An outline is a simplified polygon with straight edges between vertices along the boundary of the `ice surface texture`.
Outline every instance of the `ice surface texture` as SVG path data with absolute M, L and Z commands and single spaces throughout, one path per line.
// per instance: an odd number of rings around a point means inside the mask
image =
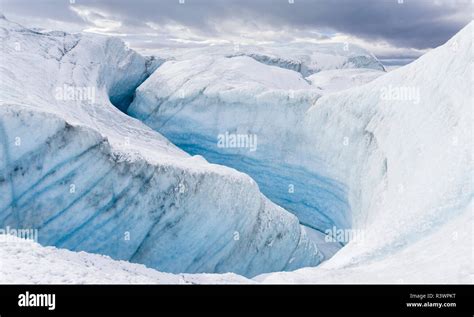
M 472 239 L 467 238 L 472 227 L 462 225 L 472 208 L 472 22 L 444 45 L 433 50 L 409 65 L 379 76 L 372 70 L 326 69 L 304 78 L 301 73 L 274 63 L 262 63 L 244 53 L 237 57 L 215 56 L 203 58 L 187 53 L 174 61 L 167 61 L 137 89 L 137 95 L 129 109 L 130 113 L 192 153 L 199 153 L 214 161 L 231 165 L 246 172 L 258 182 L 266 195 L 297 215 L 304 224 L 320 230 L 332 225 L 362 231 L 365 240 L 350 242 L 322 267 L 338 270 L 380 260 L 409 248 L 412 256 L 418 248 L 421 257 L 431 235 L 433 244 L 429 249 L 439 256 L 432 267 L 421 266 L 414 270 L 444 273 L 454 268 L 441 259 L 443 251 L 458 255 L 456 280 L 466 280 L 472 272 Z M 217 136 L 226 132 L 258 136 L 258 149 L 253 152 L 246 148 L 218 148 Z M 322 274 L 313 274 L 324 268 L 304 269 L 297 280 L 319 282 Z M 447 226 L 460 228 L 443 241 L 439 233 Z M 402 265 L 406 256 L 392 256 L 391 266 Z M 280 281 L 282 276 L 292 281 L 293 274 L 278 274 L 273 281 Z M 287 187 L 294 184 L 294 194 L 289 193 Z M 411 263 L 426 263 L 419 257 Z
M 366 85 L 320 98 L 308 112 L 301 127 L 317 149 L 333 158 L 333 169 L 341 174 L 347 181 L 354 225 L 364 232 L 364 240 L 349 243 L 331 259 L 314 269 L 306 268 L 290 274 L 280 273 L 262 277 L 259 281 L 272 282 L 332 282 L 451 283 L 472 283 L 473 272 L 472 159 L 473 46 L 473 22 L 443 45 L 431 51 L 412 63 L 384 75 Z M 332 141 L 348 138 L 347 147 L 342 147 L 321 135 L 331 130 Z M 403 94 L 401 89 L 414 89 L 414 94 Z
M 308 239 L 297 218 L 271 202 L 261 194 L 256 183 L 248 176 L 226 167 L 210 164 L 201 157 L 192 157 L 140 122 L 122 113 L 110 101 L 118 102 L 125 111 L 131 93 L 158 65 L 129 49 L 118 39 L 92 35 L 68 34 L 61 32 L 42 33 L 24 28 L 5 19 L 0 19 L 0 32 L 3 50 L 0 62 L 1 75 L 0 140 L 0 227 L 39 229 L 39 242 L 77 251 L 81 250 L 108 255 L 113 258 L 142 263 L 165 272 L 231 272 L 251 276 L 264 272 L 286 270 L 318 264 L 323 257 Z M 73 99 L 66 94 L 58 96 L 58 88 L 66 91 L 71 87 L 85 89 Z
M 249 176 L 218 165 L 209 164 L 199 156 L 191 157 L 171 144 L 162 136 L 117 110 L 109 101 L 109 96 L 120 95 L 121 88 L 139 85 L 149 74 L 146 60 L 124 47 L 120 41 L 93 36 L 37 33 L 3 20 L 0 31 L 4 53 L 0 59 L 1 79 L 0 226 L 40 227 L 40 242 L 54 244 L 74 250 L 86 250 L 140 262 L 165 271 L 232 271 L 251 276 L 259 272 L 294 268 L 319 261 L 319 257 L 295 218 L 266 199 Z M 472 23 L 448 42 L 409 65 L 383 75 L 367 84 L 337 92 L 348 87 L 333 70 L 323 70 L 305 78 L 306 74 L 244 56 L 212 58 L 210 70 L 188 82 L 198 87 L 217 74 L 229 77 L 222 81 L 229 91 L 195 90 L 174 91 L 193 75 L 175 76 L 176 82 L 164 82 L 159 88 L 151 85 L 160 75 L 153 75 L 140 87 L 134 108 L 144 113 L 155 108 L 150 118 L 140 117 L 149 125 L 171 129 L 172 125 L 160 121 L 161 114 L 174 118 L 169 112 L 174 104 L 184 109 L 185 103 L 173 102 L 162 108 L 162 96 L 203 99 L 206 95 L 222 98 L 220 106 L 210 103 L 224 120 L 208 123 L 207 108 L 190 107 L 179 111 L 179 124 L 188 124 L 185 114 L 202 115 L 203 121 L 186 129 L 197 129 L 189 138 L 211 136 L 209 143 L 215 141 L 215 131 L 226 129 L 234 117 L 239 122 L 255 120 L 257 128 L 265 121 L 269 128 L 249 132 L 270 138 L 272 130 L 280 142 L 272 148 L 262 137 L 255 152 L 237 148 L 243 160 L 258 159 L 260 164 L 264 162 L 260 151 L 274 155 L 268 166 L 277 171 L 285 166 L 313 172 L 344 189 L 350 208 L 352 229 L 363 230 L 364 240 L 350 242 L 332 258 L 317 267 L 262 275 L 254 279 L 260 282 L 339 283 L 364 282 L 391 283 L 472 283 L 473 270 L 472 253 Z M 14 242 L 0 245 L 3 259 L 18 254 L 47 254 L 48 259 L 82 261 L 90 256 L 60 255 L 54 250 Z M 54 99 L 51 91 L 65 83 L 97 87 L 95 102 L 65 102 Z M 175 61 L 165 62 L 156 72 L 194 70 L 193 64 L 178 56 Z M 238 72 L 246 73 L 249 65 L 259 71 L 246 81 Z M 234 71 L 223 74 L 215 71 L 232 64 L 222 58 L 234 60 Z M 415 89 L 410 97 L 398 94 L 401 88 Z M 242 107 L 253 109 L 252 116 L 242 118 Z M 124 231 L 131 232 L 131 241 L 124 240 Z M 345 217 L 331 219 L 334 223 L 349 220 Z M 232 74 L 237 74 L 242 82 L 233 82 Z M 71 278 L 80 281 L 83 270 Z M 110 262 L 118 271 L 124 265 Z M 2 274 L 13 274 L 11 270 L 1 268 Z M 286 123 L 293 131 L 282 130 Z M 187 149 L 197 151 L 190 142 Z M 90 282 L 101 280 L 91 275 Z M 28 272 L 27 263 L 20 268 Z M 275 164 L 274 158 L 285 164 Z M 164 262 L 149 264 L 157 259 Z
M 230 166 L 248 174 L 258 183 L 263 193 L 273 201 L 297 215 L 301 223 L 323 232 L 334 226 L 338 228 L 351 228 L 351 216 L 344 179 L 335 179 L 320 159 L 324 154 L 304 136 L 310 132 L 302 130 L 300 126 L 303 122 L 307 112 L 322 95 L 335 90 L 342 90 L 371 80 L 383 74 L 380 70 L 360 68 L 356 69 L 338 69 L 320 72 L 309 77 L 319 85 L 314 85 L 300 73 L 280 66 L 268 65 L 246 55 L 231 57 L 223 56 L 225 51 L 219 56 L 193 56 L 184 53 L 183 60 L 166 62 L 138 88 L 135 98 L 127 112 L 161 133 L 181 148 L 192 154 L 202 155 L 211 162 Z M 247 147 L 235 148 L 223 147 L 218 143 L 219 136 L 226 135 L 248 136 L 256 138 L 256 148 Z M 317 62 L 326 67 L 344 67 L 344 63 L 331 63 L 327 54 L 326 58 Z M 331 128 L 325 132 L 326 139 L 331 139 Z M 312 164 L 305 164 L 308 156 L 313 156 Z M 334 55 L 333 59 L 338 60 L 343 57 Z M 342 146 L 343 140 L 334 139 Z M 313 52 L 311 56 L 320 56 Z

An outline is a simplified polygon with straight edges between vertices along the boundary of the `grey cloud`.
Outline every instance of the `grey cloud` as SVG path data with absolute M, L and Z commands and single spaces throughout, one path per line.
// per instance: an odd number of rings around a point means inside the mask
M 422 49 L 435 47 L 445 42 L 471 20 L 472 4 L 470 0 L 404 0 L 402 5 L 396 0 L 295 0 L 293 5 L 286 0 L 185 0 L 185 4 L 179 4 L 179 0 L 137 0 L 133 1 L 119 0 L 75 0 L 75 5 L 95 8 L 120 20 L 123 28 L 136 31 L 147 29 L 146 22 L 160 24 L 179 23 L 195 30 L 196 34 L 211 36 L 219 35 L 219 27 L 222 22 L 236 19 L 244 29 L 277 30 L 283 29 L 308 34 L 308 30 L 316 30 L 328 35 L 338 32 L 348 34 L 369 41 L 385 41 L 396 47 Z M 9 11 L 19 15 L 42 17 L 78 23 L 85 23 L 69 7 L 69 1 L 39 0 L 34 1 L 18 0 L 2 0 L 2 11 L 8 15 Z

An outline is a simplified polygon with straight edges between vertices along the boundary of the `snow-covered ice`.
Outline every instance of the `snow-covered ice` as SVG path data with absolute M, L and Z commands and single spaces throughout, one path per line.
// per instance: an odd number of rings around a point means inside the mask
M 298 216 L 301 223 L 321 232 L 331 227 L 350 228 L 351 214 L 344 182 L 335 179 L 322 167 L 316 158 L 310 166 L 301 164 L 312 142 L 302 143 L 302 134 L 308 133 L 299 128 L 307 112 L 322 95 L 367 83 L 385 73 L 375 57 L 357 48 L 345 51 L 339 44 L 280 47 L 279 60 L 300 57 L 298 64 L 305 61 L 306 69 L 311 65 L 319 65 L 312 71 L 317 73 L 305 78 L 302 71 L 277 62 L 267 62 L 275 59 L 276 54 L 262 61 L 252 54 L 257 49 L 245 47 L 237 54 L 231 55 L 228 47 L 212 47 L 213 54 L 203 54 L 210 52 L 203 49 L 185 50 L 181 53 L 174 51 L 178 57 L 174 60 L 168 60 L 159 68 L 137 89 L 136 96 L 128 111 L 130 115 L 139 119 L 191 154 L 202 155 L 211 162 L 230 166 L 248 174 L 258 183 L 263 193 L 273 201 Z M 218 142 L 219 137 L 227 136 L 255 138 L 256 148 L 223 146 Z M 350 64 L 346 58 L 365 55 L 371 62 L 367 64 L 362 63 Z M 270 49 L 262 47 L 260 54 Z M 302 147 L 294 152 L 295 146 Z M 277 48 L 271 47 L 271 52 Z
M 320 151 L 313 156 L 320 158 L 348 184 L 353 223 L 352 228 L 362 230 L 364 239 L 349 243 L 331 259 L 315 269 L 303 269 L 288 275 L 278 273 L 257 278 L 265 282 L 286 282 L 345 283 L 349 282 L 452 283 L 472 283 L 473 272 L 472 153 L 473 27 L 472 22 L 444 45 L 433 50 L 412 63 L 391 72 L 363 86 L 320 98 L 308 112 L 301 127 L 310 133 L 305 134 Z M 335 140 L 348 139 L 347 145 L 342 147 Z M 331 130 L 332 139 L 322 136 Z
M 310 86 L 301 85 L 297 72 L 287 69 L 288 75 L 275 70 L 276 65 L 267 65 L 266 73 L 272 80 L 265 79 L 261 65 L 255 76 L 247 74 L 251 60 L 217 59 L 205 66 L 183 60 L 166 62 L 137 89 L 137 96 L 128 111 L 166 136 L 176 144 L 190 152 L 202 154 L 212 161 L 233 166 L 251 175 L 259 184 L 266 195 L 298 216 L 303 224 L 323 231 L 333 227 L 364 232 L 364 243 L 349 243 L 327 263 L 340 263 L 340 267 L 362 263 L 395 254 L 440 230 L 446 223 L 471 211 L 468 207 L 472 199 L 472 22 L 444 45 L 433 50 L 409 65 L 379 76 L 372 70 L 325 70 L 305 78 Z M 253 152 L 246 148 L 220 148 L 215 140 L 224 132 L 258 136 L 258 148 Z M 472 252 L 457 260 L 472 269 Z M 463 244 L 447 240 L 454 252 Z M 435 269 L 444 272 L 451 268 L 438 265 Z M 285 80 L 286 90 L 277 85 Z M 473 241 L 465 240 L 472 248 Z M 293 185 L 294 192 L 287 191 Z
M 0 146 L 0 223 L 2 227 L 39 229 L 39 242 L 44 245 L 52 245 L 76 251 L 85 251 L 108 255 L 115 259 L 137 262 L 168 272 L 233 272 L 249 276 L 265 272 L 293 269 L 318 264 L 323 257 L 308 239 L 297 218 L 273 203 L 260 193 L 258 186 L 250 177 L 233 169 L 208 163 L 202 157 L 189 155 L 173 145 L 164 137 L 118 110 L 110 100 L 123 109 L 132 92 L 159 64 L 128 49 L 120 39 L 91 35 L 33 31 L 4 19 L 0 19 L 2 46 L 1 71 Z
M 291 283 L 345 284 L 349 283 L 362 284 L 372 283 L 409 284 L 454 284 L 458 283 L 465 284 L 474 284 L 474 274 L 472 254 L 472 232 L 473 216 L 471 203 L 460 216 L 450 220 L 431 234 L 421 238 L 392 254 L 375 257 L 368 261 L 359 262 L 355 260 L 353 264 L 344 260 L 340 264 L 336 257 L 314 268 L 306 268 L 287 273 L 282 272 L 258 276 L 253 279 L 264 284 L 279 283 Z
M 365 84 L 384 74 L 382 71 L 363 68 L 354 68 L 350 69 L 333 69 L 319 72 L 305 78 L 314 86 L 321 89 L 323 94 L 340 91 L 346 89 L 351 88 Z
M 114 260 L 107 256 L 82 252 L 75 252 L 64 249 L 60 249 L 53 247 L 44 247 L 30 240 L 20 239 L 14 236 L 0 235 L 0 258 L 0 283 L 5 284 L 88 284 L 92 283 L 97 284 L 218 284 L 256 283 L 253 281 L 232 273 L 220 274 L 176 274 L 164 273 L 148 268 L 141 264 L 132 263 L 125 261 Z
M 63 278 L 68 282 L 105 282 L 96 269 L 86 270 L 88 260 L 102 264 L 128 282 L 163 283 L 183 280 L 196 282 L 331 283 L 473 283 L 472 154 L 473 22 L 447 42 L 410 64 L 385 74 L 374 57 L 348 59 L 341 47 L 323 52 L 310 47 L 259 49 L 241 48 L 202 56 L 193 50 L 166 52 L 153 61 L 128 50 L 120 40 L 96 36 L 35 32 L 2 19 L 0 32 L 4 55 L 0 62 L 1 121 L 0 220 L 1 226 L 39 228 L 40 244 L 104 254 L 119 260 L 130 260 L 166 272 L 232 272 L 256 278 L 252 281 L 235 275 L 170 275 L 96 255 L 59 250 L 17 240 L 0 244 L 1 258 L 28 256 L 23 264 L 2 261 L 1 272 L 5 282 L 20 281 L 19 272 L 29 272 L 33 259 L 44 257 L 44 277 L 26 276 L 24 282 L 58 281 Z M 333 228 L 363 232 L 363 238 L 347 242 L 338 252 L 323 243 L 318 232 Z M 95 89 L 93 100 L 58 100 L 53 91 L 65 85 Z M 256 147 L 219 147 L 218 136 L 227 134 L 256 137 Z M 61 261 L 61 267 L 78 262 L 76 275 L 54 278 L 53 261 Z M 232 166 L 241 171 L 208 163 L 199 153 L 212 162 Z M 323 254 L 331 258 L 317 267 L 300 268 L 319 264 Z M 133 119 L 116 108 L 109 100 L 138 119 Z M 127 106 L 136 87 L 136 99 Z M 317 53 L 291 53 L 308 49 Z M 298 219 L 273 202 L 298 215 Z M 298 269 L 292 272 L 269 272 Z M 190 154 L 170 143 L 167 138 Z
M 348 43 L 321 43 L 295 42 L 293 43 L 277 44 L 255 45 L 235 43 L 232 45 L 225 44 L 191 48 L 166 48 L 156 49 L 151 51 L 162 59 L 179 61 L 184 60 L 189 60 L 199 56 L 222 57 L 233 58 L 241 56 L 247 56 L 263 64 L 274 66 L 294 71 L 299 73 L 305 77 L 324 70 L 341 69 L 348 69 L 359 68 L 386 71 L 381 62 L 371 53 L 356 45 Z

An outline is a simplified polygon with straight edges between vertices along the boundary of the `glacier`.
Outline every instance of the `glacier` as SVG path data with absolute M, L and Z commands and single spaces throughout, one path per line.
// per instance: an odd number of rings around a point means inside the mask
M 474 25 L 472 21 L 445 44 L 427 53 L 412 63 L 384 75 L 365 85 L 321 97 L 309 110 L 300 128 L 310 132 L 306 134 L 328 158 L 339 157 L 331 162 L 334 170 L 342 174 L 350 188 L 350 200 L 354 227 L 364 231 L 364 239 L 350 242 L 328 261 L 314 269 L 306 268 L 288 274 L 278 273 L 256 277 L 262 283 L 344 283 L 348 281 L 358 283 L 472 283 L 474 275 L 473 246 L 473 221 L 472 154 L 473 48 L 472 44 Z M 346 148 L 318 136 L 330 128 L 334 139 L 349 138 Z M 419 91 L 419 99 L 400 92 L 409 88 Z M 398 88 L 398 93 L 385 96 L 389 88 Z
M 127 112 L 162 134 L 176 145 L 190 154 L 203 156 L 212 163 L 230 166 L 251 176 L 259 185 L 263 193 L 273 201 L 296 215 L 301 223 L 321 233 L 335 226 L 339 228 L 350 228 L 352 220 L 345 180 L 332 175 L 319 158 L 311 158 L 311 164 L 304 164 L 311 141 L 304 140 L 302 130 L 298 128 L 306 113 L 321 96 L 369 82 L 386 73 L 383 69 L 357 68 L 346 68 L 348 62 L 340 63 L 341 56 L 335 54 L 332 59 L 314 59 L 313 63 L 336 68 L 318 72 L 305 78 L 300 72 L 275 64 L 263 63 L 251 56 L 243 55 L 228 57 L 226 49 L 214 48 L 214 55 L 195 56 L 186 50 L 175 60 L 168 60 L 138 87 L 135 97 Z M 221 146 L 217 140 L 222 135 L 254 136 L 258 142 L 255 149 Z M 318 56 L 323 52 L 314 52 L 309 57 Z M 377 60 L 373 57 L 372 65 L 378 65 Z M 311 49 L 322 49 L 318 46 L 310 46 Z
M 39 229 L 39 243 L 73 250 L 104 254 L 116 259 L 140 263 L 165 272 L 180 273 L 214 272 L 219 273 L 232 272 L 247 276 L 254 276 L 261 273 L 317 265 L 323 258 L 295 217 L 270 201 L 261 193 L 257 184 L 248 176 L 233 169 L 208 163 L 203 157 L 189 155 L 172 144 L 163 136 L 123 113 L 134 91 L 163 61 L 158 58 L 145 58 L 131 50 L 119 39 L 87 34 L 73 34 L 32 30 L 2 18 L 0 22 L 0 35 L 2 40 L 0 117 L 0 226 L 5 227 Z
M 368 69 L 372 70 L 385 71 L 383 64 L 370 52 L 357 45 L 350 43 L 325 43 L 295 42 L 282 44 L 270 43 L 263 45 L 253 45 L 236 42 L 232 45 L 226 44 L 216 44 L 208 46 L 189 48 L 169 48 L 169 47 L 154 49 L 153 54 L 166 61 L 178 61 L 194 59 L 196 56 L 223 57 L 231 58 L 244 56 L 249 57 L 263 64 L 274 66 L 294 71 L 299 73 L 304 77 L 326 70 L 343 69 Z
M 459 256 L 456 268 L 464 273 L 454 279 L 465 280 L 472 271 L 472 241 L 469 234 L 472 228 L 461 225 L 472 209 L 472 22 L 445 44 L 426 54 L 411 64 L 388 73 L 377 74 L 375 69 L 325 69 L 305 77 L 299 72 L 275 64 L 261 63 L 249 56 L 201 58 L 186 54 L 180 59 L 167 61 L 139 86 L 128 113 L 165 135 L 174 143 L 192 153 L 198 153 L 217 163 L 230 165 L 251 175 L 269 198 L 298 216 L 301 223 L 321 233 L 332 227 L 363 232 L 364 239 L 347 243 L 333 258 L 314 269 L 303 269 L 296 280 L 293 273 L 277 273 L 259 280 L 269 282 L 287 280 L 298 282 L 325 280 L 320 273 L 313 278 L 307 276 L 326 268 L 334 272 L 390 257 L 395 260 L 390 265 L 400 265 L 399 257 L 391 254 L 410 248 L 419 250 L 416 245 L 426 245 L 431 234 L 434 245 L 430 249 L 439 247 Z M 252 152 L 247 148 L 222 148 L 217 145 L 218 135 L 229 132 L 238 135 L 257 135 L 258 149 Z M 437 232 L 455 224 L 460 226 L 453 236 L 463 235 L 464 239 L 443 241 Z M 446 264 L 443 273 L 454 267 Z M 295 192 L 288 191 L 289 185 Z
M 0 227 L 40 227 L 40 244 L 107 255 L 115 259 L 137 262 L 164 272 L 236 272 L 253 280 L 233 275 L 205 274 L 167 275 L 132 264 L 91 255 L 14 241 L 0 244 L 1 258 L 25 258 L 25 262 L 8 261 L 0 270 L 2 282 L 59 282 L 53 263 L 60 262 L 57 267 L 80 263 L 65 281 L 111 282 L 97 267 L 105 265 L 126 282 L 173 283 L 187 281 L 203 283 L 472 283 L 474 264 L 472 257 L 472 160 L 473 22 L 447 42 L 414 62 L 388 73 L 362 62 L 348 65 L 330 57 L 324 69 L 298 65 L 303 60 L 289 54 L 258 48 L 259 58 L 255 54 L 207 49 L 213 56 L 197 56 L 193 50 L 158 55 L 155 59 L 140 57 L 118 40 L 98 36 L 32 31 L 0 18 L 3 55 L 0 65 L 1 116 Z M 321 239 L 320 231 L 331 226 L 363 232 L 363 239 L 345 242 L 341 250 L 327 250 L 327 245 L 311 243 Z M 95 100 L 67 102 L 54 98 L 51 91 L 66 84 L 81 87 L 96 87 Z M 257 136 L 257 148 L 216 147 L 219 134 Z M 27 274 L 35 258 L 44 256 L 44 279 Z M 123 237 L 127 231 L 133 239 L 126 241 Z M 212 163 L 235 166 L 237 170 Z M 278 205 L 297 215 L 297 219 Z

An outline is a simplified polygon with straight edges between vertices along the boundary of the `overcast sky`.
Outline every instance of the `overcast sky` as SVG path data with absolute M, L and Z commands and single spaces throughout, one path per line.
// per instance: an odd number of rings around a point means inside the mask
M 73 32 L 81 31 L 120 36 L 138 51 L 151 52 L 154 48 L 205 45 L 220 43 L 286 43 L 296 41 L 313 41 L 346 42 L 358 44 L 373 52 L 381 59 L 414 59 L 431 48 L 441 45 L 472 20 L 472 0 L 466 0 L 194 0 L 165 0 L 24 0 L 0 0 L 0 9 L 9 19 L 31 27 L 35 26 L 50 29 L 60 29 Z

